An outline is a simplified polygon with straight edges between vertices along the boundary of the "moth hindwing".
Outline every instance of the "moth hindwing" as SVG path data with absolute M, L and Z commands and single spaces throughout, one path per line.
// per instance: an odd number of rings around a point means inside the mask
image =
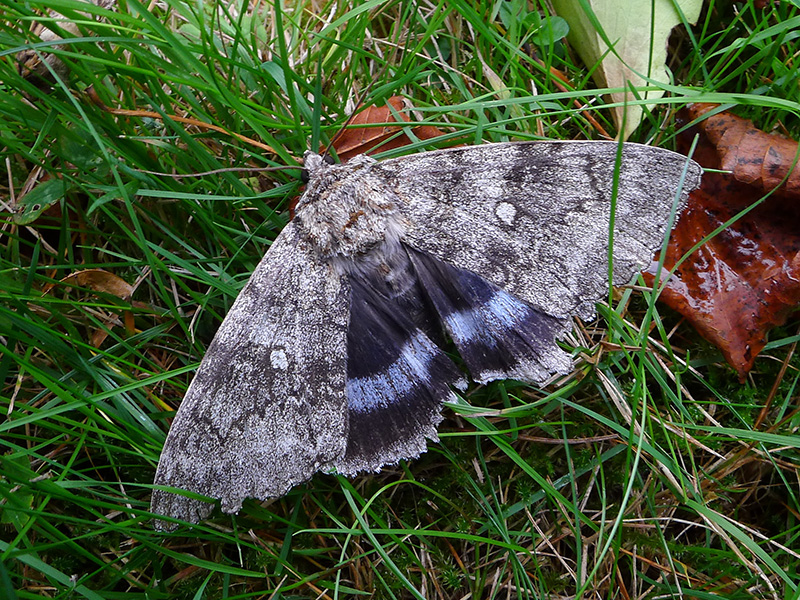
M 555 342 L 569 330 L 571 317 L 591 318 L 595 302 L 607 294 L 609 232 L 613 206 L 613 283 L 626 283 L 650 258 L 664 237 L 672 210 L 681 211 L 691 190 L 699 185 L 702 170 L 697 164 L 673 152 L 635 144 L 619 144 L 612 142 L 523 142 L 455 148 L 382 161 L 360 156 L 343 165 L 329 165 L 313 152 L 305 155 L 309 181 L 292 221 L 272 244 L 215 336 L 174 421 L 157 469 L 156 483 L 220 500 L 224 512 L 237 512 L 245 498 L 277 498 L 321 469 L 350 475 L 418 456 L 436 436 L 443 401 L 455 399 L 453 389 L 467 385 L 463 373 L 441 349 L 448 339 L 453 341 L 473 379 L 481 383 L 507 377 L 540 384 L 554 373 L 568 373 L 573 361 Z M 212 504 L 163 490 L 153 492 L 152 512 L 194 523 L 210 514 Z M 614 173 L 618 168 L 618 188 L 612 204 Z

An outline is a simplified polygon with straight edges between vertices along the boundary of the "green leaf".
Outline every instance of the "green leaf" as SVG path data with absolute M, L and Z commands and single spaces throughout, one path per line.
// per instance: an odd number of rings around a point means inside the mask
M 6 500 L 0 513 L 0 524 L 13 526 L 19 532 L 29 519 L 27 511 L 31 509 L 33 504 L 33 494 L 24 487 L 17 487 L 20 482 L 26 482 L 36 477 L 37 473 L 30 469 L 30 462 L 28 457 L 24 455 L 13 455 L 9 456 L 0 456 L 0 471 L 6 475 L 0 481 L 0 496 Z
M 23 197 L 17 200 L 17 211 L 14 215 L 13 219 L 16 224 L 21 225 L 26 225 L 35 221 L 41 214 L 45 210 L 63 198 L 67 190 L 67 184 L 64 180 L 57 178 L 52 178 L 39 184 L 35 187 Z
M 89 131 L 82 129 L 70 129 L 62 129 L 57 139 L 60 155 L 75 167 L 76 171 L 93 171 L 97 175 L 97 168 L 105 163 L 102 155 L 99 151 L 96 143 Z
M 100 207 L 110 201 L 125 198 L 118 187 L 113 187 L 101 196 L 92 201 L 87 210 L 87 215 L 91 214 Z M 136 194 L 139 188 L 139 182 L 135 180 L 131 180 L 123 186 L 127 196 L 131 197 Z
M 593 77 L 599 87 L 620 88 L 620 92 L 611 93 L 611 101 L 621 103 L 613 112 L 615 121 L 626 140 L 643 119 L 644 109 L 641 104 L 622 104 L 639 98 L 652 100 L 663 97 L 664 90 L 641 90 L 634 95 L 629 91 L 630 87 L 641 88 L 648 85 L 669 84 L 670 78 L 666 66 L 667 42 L 672 29 L 682 23 L 697 23 L 702 6 L 702 0 L 554 0 L 553 4 L 557 14 L 565 19 L 569 27 L 569 40 L 588 68 L 593 70 Z
M 501 2 L 498 15 L 506 30 L 510 31 L 515 28 L 525 20 L 528 15 L 526 3 L 524 0 L 506 0 Z
M 531 38 L 531 42 L 539 46 L 547 47 L 566 37 L 569 32 L 569 26 L 566 20 L 560 17 L 550 17 L 552 18 L 541 20 L 539 25 L 539 29 Z

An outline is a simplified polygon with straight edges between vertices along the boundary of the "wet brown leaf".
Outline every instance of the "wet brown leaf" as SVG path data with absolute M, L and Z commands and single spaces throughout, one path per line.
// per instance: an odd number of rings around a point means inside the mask
M 752 185 L 759 195 L 754 200 L 777 187 L 776 193 L 786 197 L 800 198 L 800 171 L 797 167 L 798 145 L 796 141 L 788 139 L 756 129 L 751 121 L 723 112 L 709 117 L 698 125 L 702 137 L 695 158 L 704 167 L 731 171 L 735 181 Z M 689 107 L 684 116 L 686 122 L 697 119 L 714 109 L 717 105 L 705 104 L 696 104 Z M 683 140 L 687 150 L 691 139 L 688 134 Z
M 731 170 L 731 173 L 705 173 L 700 189 L 692 193 L 689 206 L 673 232 L 664 262 L 665 269 L 670 269 L 697 243 L 743 210 L 759 203 L 729 227 L 703 245 L 678 267 L 661 296 L 662 300 L 686 317 L 705 338 L 717 346 L 742 379 L 752 369 L 755 359 L 765 345 L 768 331 L 784 323 L 800 302 L 800 205 L 795 201 L 800 193 L 800 170 L 797 166 L 798 143 L 757 130 L 751 122 L 726 113 L 720 113 L 709 118 L 690 130 L 682 141 L 686 151 L 696 132 L 701 140 L 693 158 L 706 168 Z M 714 105 L 693 105 L 683 116 L 687 123 L 712 109 Z M 648 270 L 647 279 L 653 283 L 656 266 L 655 261 Z M 773 194 L 762 202 L 757 202 L 773 189 Z

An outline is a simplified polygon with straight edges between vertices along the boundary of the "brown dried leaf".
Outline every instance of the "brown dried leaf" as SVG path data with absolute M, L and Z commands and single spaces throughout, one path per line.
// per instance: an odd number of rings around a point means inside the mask
M 20 75 L 28 80 L 41 89 L 50 90 L 56 78 L 65 79 L 69 72 L 67 65 L 52 52 L 47 52 L 41 49 L 36 50 L 28 49 L 16 54 L 17 69 Z M 48 28 L 47 24 L 54 23 L 63 31 L 76 37 L 80 37 L 81 31 L 76 23 L 61 15 L 56 10 L 50 9 L 40 23 L 34 21 L 31 26 L 32 32 L 43 42 L 54 42 L 62 39 L 60 35 Z M 117 0 L 88 0 L 93 4 L 102 8 L 110 10 L 116 10 Z M 86 19 L 92 19 L 91 13 L 82 12 L 81 15 Z M 57 49 L 63 49 L 62 45 L 53 45 Z
M 759 187 L 765 193 L 779 187 L 777 193 L 795 198 L 800 197 L 800 171 L 797 167 L 798 142 L 757 130 L 750 121 L 725 112 L 712 116 L 701 122 L 699 126 L 703 134 L 698 152 L 709 164 L 699 161 L 705 167 L 731 171 L 737 181 Z M 687 120 L 695 120 L 714 109 L 717 105 L 707 104 L 690 105 L 686 112 Z M 783 182 L 789 173 L 787 181 Z
M 399 125 L 385 125 L 396 120 L 392 108 L 399 114 L 405 122 L 411 122 L 407 114 L 412 108 L 411 103 L 401 96 L 392 96 L 382 108 L 372 105 L 362 109 L 362 106 L 357 107 L 355 116 L 348 122 L 348 127 L 340 131 L 334 138 L 332 144 L 340 161 L 344 162 L 360 154 L 367 154 L 399 148 L 412 143 L 412 141 Z M 445 133 L 435 126 L 421 125 L 412 128 L 414 135 L 421 140 L 433 139 Z M 290 218 L 294 219 L 294 209 L 299 199 L 298 195 L 289 204 Z M 367 127 L 351 127 L 355 125 L 359 125 Z M 325 152 L 324 146 L 319 152 Z
M 755 359 L 766 343 L 766 334 L 772 328 L 783 324 L 800 302 L 800 207 L 796 203 L 800 182 L 800 170 L 796 165 L 798 146 L 795 142 L 757 130 L 750 121 L 721 112 L 691 130 L 683 141 L 685 149 L 696 132 L 702 138 L 694 158 L 704 167 L 732 170 L 731 174 L 705 173 L 700 189 L 692 193 L 689 205 L 672 234 L 664 262 L 665 269 L 670 269 L 700 240 L 774 189 L 775 193 L 701 247 L 677 268 L 661 296 L 662 300 L 685 316 L 705 338 L 716 345 L 742 378 L 752 369 Z M 714 106 L 694 105 L 685 115 L 690 121 L 707 112 Z M 657 265 L 655 261 L 645 276 L 653 282 Z M 787 183 L 781 181 L 789 173 Z
M 110 272 L 100 269 L 85 269 L 71 274 L 60 280 L 60 284 L 71 287 L 75 286 L 89 289 L 99 293 L 107 293 L 129 301 L 135 288 L 124 280 Z M 129 335 L 135 333 L 135 328 L 132 311 L 124 311 L 124 321 L 121 323 L 117 314 L 111 313 L 105 315 L 104 320 L 109 328 L 117 325 L 124 324 L 126 331 Z M 106 330 L 99 328 L 91 332 L 89 343 L 94 347 L 99 347 L 109 334 Z M 43 293 L 48 293 L 54 286 L 49 286 Z
M 344 162 L 357 155 L 399 148 L 413 142 L 403 131 L 400 126 L 385 125 L 396 120 L 393 110 L 400 115 L 404 121 L 411 122 L 408 113 L 411 109 L 410 103 L 404 98 L 400 96 L 393 96 L 387 100 L 387 104 L 381 107 L 375 106 L 369 106 L 357 113 L 350 123 L 348 128 L 343 130 L 333 141 L 333 146 L 340 160 Z M 436 127 L 427 125 L 412 127 L 413 134 L 419 139 L 424 140 L 434 138 L 445 133 Z M 376 124 L 376 125 L 364 127 L 351 127 L 354 126 Z
M 101 293 L 108 293 L 118 297 L 124 300 L 129 300 L 133 292 L 133 287 L 124 280 L 110 272 L 102 269 L 86 269 L 84 270 L 75 272 L 60 280 L 62 284 L 86 288 Z

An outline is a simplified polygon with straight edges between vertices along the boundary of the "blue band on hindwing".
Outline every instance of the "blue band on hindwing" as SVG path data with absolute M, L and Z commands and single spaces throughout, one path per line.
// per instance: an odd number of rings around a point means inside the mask
M 463 377 L 454 364 L 444 353 L 418 326 L 406 312 L 407 303 L 387 296 L 384 291 L 354 276 L 351 281 L 350 325 L 348 331 L 348 355 L 346 391 L 349 417 L 348 447 L 344 459 L 336 465 L 338 470 L 345 473 L 369 469 L 402 446 L 424 444 L 424 438 L 436 438 L 435 426 L 441 420 L 440 413 L 442 401 L 456 400 L 449 386 L 463 383 Z
M 509 378 L 532 382 L 540 382 L 553 372 L 567 372 L 571 364 L 569 355 L 558 349 L 554 341 L 565 330 L 565 321 L 547 314 L 489 282 L 473 272 L 451 266 L 423 252 L 409 249 L 409 254 L 423 289 L 438 313 L 469 369 L 473 379 L 480 383 L 503 378 Z

